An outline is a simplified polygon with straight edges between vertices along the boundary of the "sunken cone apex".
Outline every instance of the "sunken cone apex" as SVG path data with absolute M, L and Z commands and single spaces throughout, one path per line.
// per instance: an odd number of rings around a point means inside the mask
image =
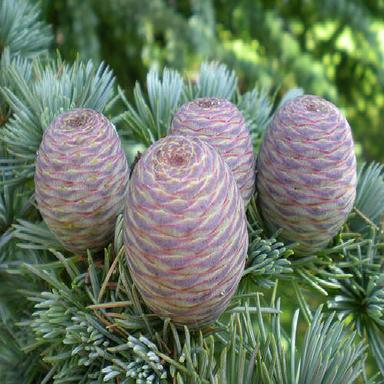
M 60 114 L 49 126 L 44 133 L 37 157 L 35 179 L 35 193 L 38 206 L 43 218 L 51 230 L 67 249 L 77 253 L 84 253 L 87 248 L 96 251 L 101 249 L 108 244 L 113 235 L 116 217 L 123 210 L 129 175 L 129 168 L 117 133 L 114 127 L 102 114 L 90 109 L 76 109 Z
M 254 191 L 255 179 L 255 158 L 250 134 L 244 122 L 244 118 L 242 114 L 234 104 L 227 100 L 216 98 L 200 98 L 191 101 L 185 104 L 178 110 L 174 116 L 170 130 L 171 134 L 197 137 L 207 142 L 211 145 L 219 152 L 226 162 L 233 173 L 240 191 L 242 197 L 246 205 L 249 201 Z
M 232 174 L 225 162 L 213 148 L 198 138 L 170 135 L 153 144 L 137 163 L 130 182 L 125 209 L 125 245 L 128 263 L 133 279 L 145 302 L 152 311 L 163 318 L 170 317 L 176 324 L 197 327 L 205 325 L 215 320 L 222 313 L 236 289 L 243 271 L 248 243 L 248 238 L 244 205 Z
M 288 101 L 278 110 L 265 135 L 257 161 L 257 179 L 256 186 L 258 193 L 259 205 L 263 218 L 272 231 L 282 227 L 282 238 L 290 242 L 301 242 L 295 253 L 307 255 L 323 249 L 341 228 L 353 206 L 356 190 L 356 161 L 350 125 L 340 111 L 331 103 L 317 96 L 305 95 Z

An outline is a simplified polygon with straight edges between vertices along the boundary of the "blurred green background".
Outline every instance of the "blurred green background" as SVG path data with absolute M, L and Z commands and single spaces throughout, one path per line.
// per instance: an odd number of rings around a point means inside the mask
M 221 61 L 237 71 L 241 88 L 249 88 L 257 84 L 281 95 L 292 87 L 302 87 L 305 92 L 324 96 L 343 109 L 353 129 L 355 139 L 358 143 L 358 149 L 366 160 L 384 160 L 384 0 L 134 0 L 42 0 L 43 16 L 54 27 L 56 46 L 67 60 L 74 59 L 78 53 L 81 57 L 107 62 L 115 71 L 120 85 L 126 88 L 129 96 L 135 81 L 144 81 L 146 73 L 150 67 L 161 68 L 165 65 L 176 68 L 193 78 L 202 61 L 211 59 Z

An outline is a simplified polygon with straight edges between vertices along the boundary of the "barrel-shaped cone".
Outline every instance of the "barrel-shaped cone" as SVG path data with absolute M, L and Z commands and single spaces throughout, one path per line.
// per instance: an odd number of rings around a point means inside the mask
M 248 238 L 244 205 L 232 173 L 222 158 L 211 146 L 197 138 L 174 135 L 170 135 L 153 144 L 139 160 L 133 172 L 128 191 L 125 209 L 125 244 L 127 260 L 134 282 L 146 303 L 153 312 L 164 318 L 170 317 L 176 324 L 197 327 L 213 322 L 224 310 L 235 291 L 242 274 L 248 245 Z
M 331 103 L 317 96 L 305 95 L 287 101 L 276 113 L 266 132 L 257 161 L 257 182 L 258 202 L 264 221 L 272 231 L 282 229 L 281 237 L 288 242 L 299 242 L 296 253 L 304 255 L 314 253 L 325 247 L 341 228 L 353 206 L 356 192 L 356 161 L 352 136 L 350 126 L 341 112 Z
M 63 113 L 54 119 L 45 132 L 37 156 L 35 178 L 35 193 L 38 207 L 44 220 L 60 242 L 69 250 L 76 253 L 84 253 L 88 249 L 97 251 L 106 246 L 113 236 L 116 216 L 123 211 L 129 176 L 129 167 L 117 133 L 113 125 L 102 114 L 90 109 L 76 109 L 71 111 Z

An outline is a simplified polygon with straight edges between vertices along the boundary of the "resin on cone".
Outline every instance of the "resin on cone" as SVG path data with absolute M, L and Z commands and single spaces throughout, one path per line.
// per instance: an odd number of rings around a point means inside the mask
M 211 146 L 197 138 L 171 135 L 153 144 L 139 160 L 133 172 L 128 191 L 125 209 L 125 230 L 124 237 L 127 259 L 134 282 L 149 308 L 159 316 L 165 318 L 169 317 L 178 325 L 186 324 L 192 327 L 199 327 L 214 321 L 224 310 L 235 291 L 243 271 L 248 243 L 248 238 L 244 205 L 232 173 L 222 158 Z
M 256 183 L 259 207 L 264 220 L 272 231 L 282 228 L 281 238 L 289 242 L 301 242 L 296 250 L 297 254 L 307 255 L 323 249 L 336 234 L 344 223 L 353 206 L 356 192 L 356 161 L 352 136 L 350 126 L 341 112 L 331 103 L 317 96 L 305 95 L 287 101 L 277 112 L 266 132 L 257 161 L 257 179 Z
M 113 125 L 102 114 L 90 109 L 76 109 L 60 114 L 49 126 L 44 133 L 37 157 L 35 177 L 35 193 L 38 207 L 45 222 L 61 243 L 69 250 L 76 253 L 83 253 L 88 249 L 96 251 L 106 246 L 113 236 L 116 216 L 123 211 L 129 176 L 129 167 L 117 133 Z
M 245 124 L 243 115 L 235 105 L 228 100 L 216 98 L 200 98 L 191 101 L 185 104 L 178 110 L 174 116 L 170 132 L 172 134 L 184 135 L 198 137 L 211 145 L 219 152 L 226 162 L 233 173 L 240 191 L 242 197 L 246 205 L 249 201 L 254 191 L 255 179 L 255 158 L 250 134 Z

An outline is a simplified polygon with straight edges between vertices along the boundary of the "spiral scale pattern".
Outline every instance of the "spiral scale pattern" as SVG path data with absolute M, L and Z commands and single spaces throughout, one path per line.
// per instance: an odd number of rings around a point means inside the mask
M 113 235 L 116 216 L 123 211 L 126 192 L 128 187 L 129 167 L 117 133 L 113 125 L 101 114 L 90 109 L 76 109 L 60 114 L 49 126 L 44 133 L 37 157 L 35 177 L 35 193 L 38 207 L 45 222 L 61 243 L 69 250 L 76 253 L 84 253 L 87 248 L 96 251 L 106 246 Z
M 331 103 L 317 96 L 305 95 L 286 102 L 277 112 L 266 133 L 257 161 L 257 181 L 258 201 L 262 216 L 272 231 L 282 227 L 282 238 L 290 242 L 301 242 L 295 253 L 305 255 L 310 254 L 323 249 L 341 228 L 353 206 L 356 192 L 356 161 L 350 125 L 340 111 Z
M 153 144 L 138 162 L 134 170 L 130 183 L 125 208 L 125 244 L 127 259 L 134 282 L 146 303 L 153 312 L 162 317 L 169 317 L 177 324 L 198 327 L 212 322 L 222 313 L 236 289 L 243 270 L 248 244 L 248 236 L 243 202 L 231 172 L 223 160 L 213 148 L 197 138 L 171 135 Z
M 178 110 L 174 116 L 170 130 L 170 134 L 186 135 L 200 138 L 214 147 L 224 159 L 233 173 L 245 204 L 248 203 L 254 191 L 255 181 L 255 158 L 250 134 L 245 125 L 244 118 L 242 114 L 234 104 L 227 100 L 216 98 L 199 98 L 185 104 Z

